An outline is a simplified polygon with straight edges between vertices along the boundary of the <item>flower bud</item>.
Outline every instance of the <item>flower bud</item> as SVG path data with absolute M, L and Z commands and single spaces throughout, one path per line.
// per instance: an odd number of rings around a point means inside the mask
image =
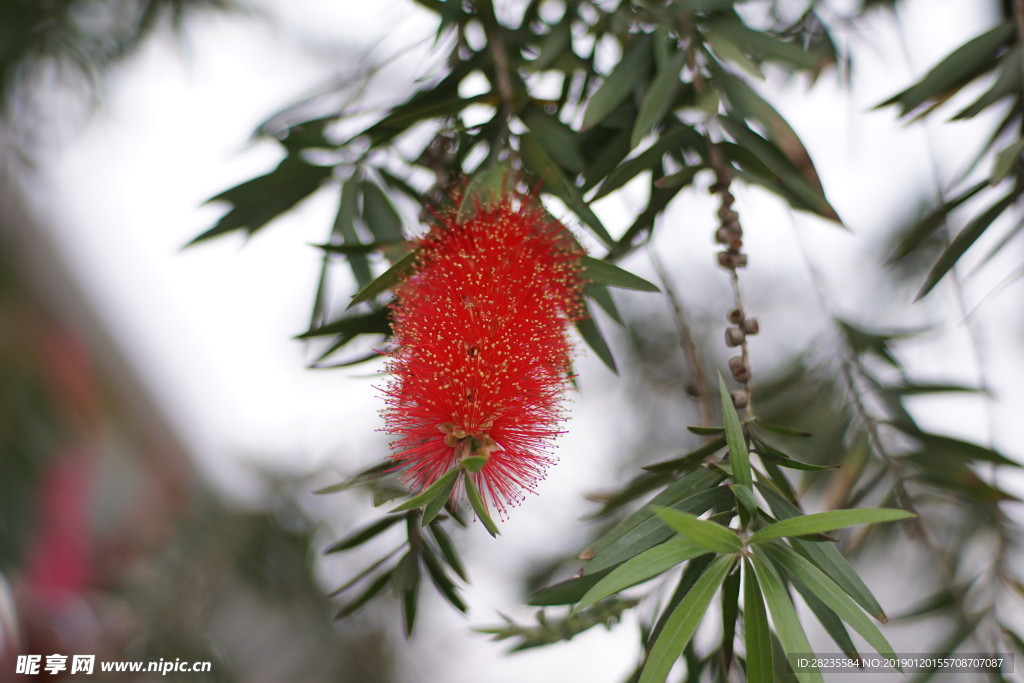
M 725 342 L 727 347 L 736 347 L 741 345 L 745 340 L 745 335 L 743 330 L 738 327 L 731 327 L 726 329 L 725 334 Z

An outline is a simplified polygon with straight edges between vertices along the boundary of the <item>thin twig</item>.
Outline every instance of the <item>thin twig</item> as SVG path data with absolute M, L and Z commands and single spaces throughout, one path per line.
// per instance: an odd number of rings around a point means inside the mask
M 707 427 L 713 426 L 714 410 L 701 352 L 695 340 L 685 314 L 682 302 L 661 261 L 648 242 L 648 255 L 657 274 L 670 306 L 679 337 L 680 345 L 691 371 L 692 387 L 697 399 L 700 412 L 701 425 Z

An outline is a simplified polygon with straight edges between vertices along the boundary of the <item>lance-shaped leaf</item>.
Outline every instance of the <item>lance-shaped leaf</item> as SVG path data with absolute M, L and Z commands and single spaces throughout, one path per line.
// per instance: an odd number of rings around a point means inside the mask
M 432 523 L 429 528 L 434 538 L 443 559 L 463 581 L 468 581 L 467 574 L 454 545 L 449 536 L 439 523 Z
M 888 263 L 893 263 L 902 259 L 914 251 L 945 222 L 949 214 L 988 186 L 987 181 L 982 181 L 967 189 L 957 196 L 931 210 L 907 230 L 900 242 L 888 259 Z
M 606 286 L 590 282 L 586 284 L 584 288 L 585 295 L 598 304 L 599 307 L 607 313 L 610 318 L 619 325 L 623 325 L 623 320 L 616 304 Z
M 582 338 L 597 355 L 600 360 L 613 372 L 617 374 L 617 368 L 613 354 L 596 322 L 589 313 L 589 306 L 586 315 L 588 316 L 574 322 L 577 330 Z
M 413 268 L 416 262 L 417 252 L 413 251 L 404 256 L 386 271 L 355 294 L 349 303 L 348 308 L 374 297 L 395 286 L 404 275 Z
M 805 471 L 820 471 L 839 468 L 839 465 L 818 465 L 807 463 L 794 459 L 763 440 L 755 437 L 754 440 L 754 450 L 761 455 L 762 459 L 768 459 L 783 467 Z
M 967 42 L 951 53 L 925 75 L 919 82 L 879 104 L 877 108 L 899 104 L 901 115 L 906 115 L 931 99 L 944 101 L 949 95 L 992 68 L 992 57 L 1008 43 L 1013 40 L 1015 29 L 1012 22 L 1004 21 L 992 29 Z
M 583 596 L 606 576 L 610 573 L 611 569 L 606 569 L 601 571 L 586 574 L 552 584 L 535 592 L 528 597 L 526 604 L 533 606 L 569 605 L 579 602 Z
M 771 615 L 778 639 L 785 652 L 789 654 L 813 652 L 801 624 L 791 597 L 787 591 L 778 575 L 769 563 L 754 553 L 752 560 L 756 577 Z M 814 666 L 808 671 L 799 671 L 794 674 L 801 683 L 823 683 L 823 679 L 819 670 Z
M 767 31 L 750 29 L 735 14 L 704 23 L 705 33 L 722 35 L 757 59 L 776 61 L 798 68 L 812 70 L 820 67 L 819 59 L 795 42 L 785 42 Z
M 478 518 L 492 537 L 496 537 L 499 533 L 498 527 L 490 516 L 485 502 L 482 497 L 471 475 L 467 475 L 464 479 L 468 499 L 472 507 Z
M 458 480 L 458 476 L 453 477 L 449 477 L 448 472 L 438 481 L 446 481 L 443 487 L 428 501 L 423 505 L 423 511 L 421 521 L 421 525 L 425 526 L 434 520 L 450 499 L 452 491 Z
M 669 128 L 648 148 L 622 163 L 610 172 L 594 196 L 593 202 L 620 188 L 644 171 L 651 170 L 661 161 L 665 154 L 699 146 L 703 141 L 700 135 L 694 128 L 677 122 Z M 691 173 L 695 173 L 701 166 L 688 168 Z
M 856 525 L 895 521 L 911 518 L 916 516 L 904 510 L 885 508 L 866 508 L 862 509 L 835 510 L 793 517 L 771 524 L 755 532 L 749 539 L 749 543 L 756 543 L 778 538 L 811 535 Z
M 680 86 L 680 72 L 686 61 L 685 53 L 680 52 L 671 56 L 659 66 L 655 77 L 649 85 L 642 101 L 640 109 L 633 126 L 630 139 L 631 147 L 636 147 L 652 131 L 671 109 Z
M 667 460 L 645 466 L 641 469 L 653 472 L 668 472 L 695 467 L 701 460 L 723 448 L 727 444 L 725 435 L 718 437 L 680 457 Z
M 646 81 L 652 63 L 651 36 L 642 33 L 633 36 L 632 42 L 625 50 L 623 57 L 597 90 L 588 100 L 583 118 L 582 127 L 587 129 L 601 122 L 626 99 L 637 85 Z
M 823 602 L 813 592 L 800 582 L 795 582 L 794 586 L 801 595 L 808 606 L 833 640 L 840 648 L 843 653 L 852 658 L 860 657 L 857 647 L 853 642 L 842 620 Z
M 582 277 L 587 281 L 607 286 L 623 288 L 646 292 L 661 292 L 657 286 L 642 278 L 610 262 L 584 255 L 580 260 L 583 267 Z
M 804 585 L 866 640 L 877 652 L 891 658 L 896 658 L 892 647 L 868 616 L 854 603 L 852 599 L 818 568 L 784 544 L 772 543 L 760 547 L 770 559 L 785 570 L 794 580 Z
M 623 563 L 604 576 L 583 595 L 573 610 L 583 609 L 622 590 L 638 584 L 663 573 L 680 563 L 707 553 L 707 549 L 685 539 L 673 539 L 644 551 Z
M 362 607 L 375 597 L 388 585 L 391 580 L 394 569 L 378 577 L 366 590 L 350 603 L 340 609 L 335 615 L 335 619 L 341 619 L 350 615 Z
M 400 216 L 390 201 L 378 185 L 371 182 L 363 182 L 362 186 L 363 202 L 363 220 L 377 241 L 399 241 L 403 240 L 402 221 Z
M 613 246 L 616 242 L 609 234 L 600 220 L 583 198 L 578 188 L 568 179 L 543 146 L 533 135 L 525 135 L 520 138 L 521 154 L 531 170 L 539 176 L 545 189 L 559 198 L 577 215 L 606 246 Z
M 391 512 L 396 512 L 408 510 L 420 507 L 426 505 L 439 497 L 447 497 L 450 493 L 461 472 L 460 468 L 453 467 L 420 493 L 414 496 L 398 506 L 394 508 Z
M 747 683 L 773 683 L 773 661 L 771 639 L 766 607 L 750 559 L 745 557 L 743 576 L 744 610 L 744 638 L 746 650 L 746 669 Z
M 887 617 L 876 599 L 845 556 L 832 543 L 822 543 L 793 538 L 794 546 L 799 552 L 812 561 L 820 568 L 870 614 L 880 621 L 887 622 Z M 785 519 L 802 516 L 802 511 L 770 487 L 758 484 L 758 489 L 768 502 L 776 516 L 781 519 Z
M 722 410 L 729 455 L 729 461 L 732 467 L 736 484 L 752 488 L 752 477 L 746 440 L 738 415 L 730 394 L 720 373 L 718 376 Z
M 456 222 L 463 222 L 471 218 L 476 211 L 477 206 L 486 207 L 497 203 L 508 192 L 514 187 L 514 182 L 510 167 L 505 164 L 500 165 L 474 174 L 463 194 L 460 205 L 455 218 Z
M 249 236 L 278 216 L 288 211 L 303 199 L 315 192 L 331 175 L 333 168 L 310 164 L 298 155 L 289 155 L 282 160 L 276 169 L 267 174 L 242 183 L 211 198 L 208 202 L 224 201 L 231 204 L 232 208 L 214 226 L 191 241 L 189 245 L 232 231 L 244 229 Z
M 597 571 L 618 564 L 671 537 L 673 532 L 648 506 L 638 511 L 595 543 L 593 547 L 597 555 L 587 564 L 588 571 Z M 732 497 L 727 487 L 713 486 L 698 491 L 671 504 L 674 509 L 694 514 L 702 514 L 716 505 L 724 504 Z M 722 476 L 702 469 L 693 474 L 710 474 L 717 482 Z M 662 496 L 660 494 L 651 501 L 657 504 Z
M 429 544 L 423 544 L 421 552 L 424 565 L 431 580 L 445 599 L 454 607 L 461 612 L 466 612 L 467 607 L 458 594 L 458 589 L 451 580 L 438 560 Z
M 695 633 L 714 595 L 724 580 L 734 562 L 734 558 L 730 556 L 720 556 L 712 563 L 676 607 L 666 622 L 646 659 L 640 678 L 638 683 L 663 683 L 672 666 Z
M 685 538 L 709 551 L 719 553 L 735 553 L 741 551 L 743 547 L 743 542 L 736 533 L 716 523 L 699 519 L 694 515 L 674 509 L 657 506 L 653 510 L 663 521 Z
M 943 252 L 930 272 L 916 297 L 918 301 L 928 294 L 961 257 L 980 237 L 1003 211 L 1008 207 L 1021 195 L 1017 190 L 1010 192 L 972 220 L 950 243 Z
M 343 551 L 356 547 L 364 543 L 380 534 L 392 526 L 403 518 L 400 516 L 386 516 L 386 517 L 359 529 L 342 539 L 334 543 L 323 551 L 325 554 Z

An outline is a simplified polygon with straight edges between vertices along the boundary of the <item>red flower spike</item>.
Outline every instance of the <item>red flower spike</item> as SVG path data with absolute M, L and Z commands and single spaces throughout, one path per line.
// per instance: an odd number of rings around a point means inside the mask
M 391 322 L 395 344 L 386 369 L 393 376 L 386 387 L 385 432 L 394 436 L 392 459 L 403 469 L 403 483 L 420 492 L 465 458 L 474 457 L 465 471 L 503 517 L 507 505 L 520 503 L 552 463 L 551 444 L 564 417 L 559 404 L 569 379 L 571 345 L 566 333 L 569 324 L 583 315 L 580 247 L 529 195 L 507 195 L 490 206 L 478 206 L 473 216 L 444 215 L 420 241 L 415 268 L 397 287 Z M 453 502 L 460 494 L 461 485 L 452 492 Z

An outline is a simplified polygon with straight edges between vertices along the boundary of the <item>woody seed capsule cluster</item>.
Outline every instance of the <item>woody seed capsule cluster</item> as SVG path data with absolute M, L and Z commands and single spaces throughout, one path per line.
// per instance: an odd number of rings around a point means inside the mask
M 464 458 L 482 455 L 487 461 L 477 473 L 467 474 L 499 513 L 522 500 L 524 490 L 531 490 L 552 461 L 551 443 L 563 418 L 560 403 L 568 381 L 571 347 L 566 327 L 582 315 L 580 250 L 559 223 L 554 221 L 527 196 L 510 195 L 489 206 L 479 206 L 471 217 L 442 216 L 418 245 L 417 261 L 411 275 L 398 285 L 391 315 L 395 346 L 386 369 L 392 376 L 386 387 L 385 432 L 394 436 L 392 459 L 403 468 L 403 482 L 415 492 L 427 487 Z

